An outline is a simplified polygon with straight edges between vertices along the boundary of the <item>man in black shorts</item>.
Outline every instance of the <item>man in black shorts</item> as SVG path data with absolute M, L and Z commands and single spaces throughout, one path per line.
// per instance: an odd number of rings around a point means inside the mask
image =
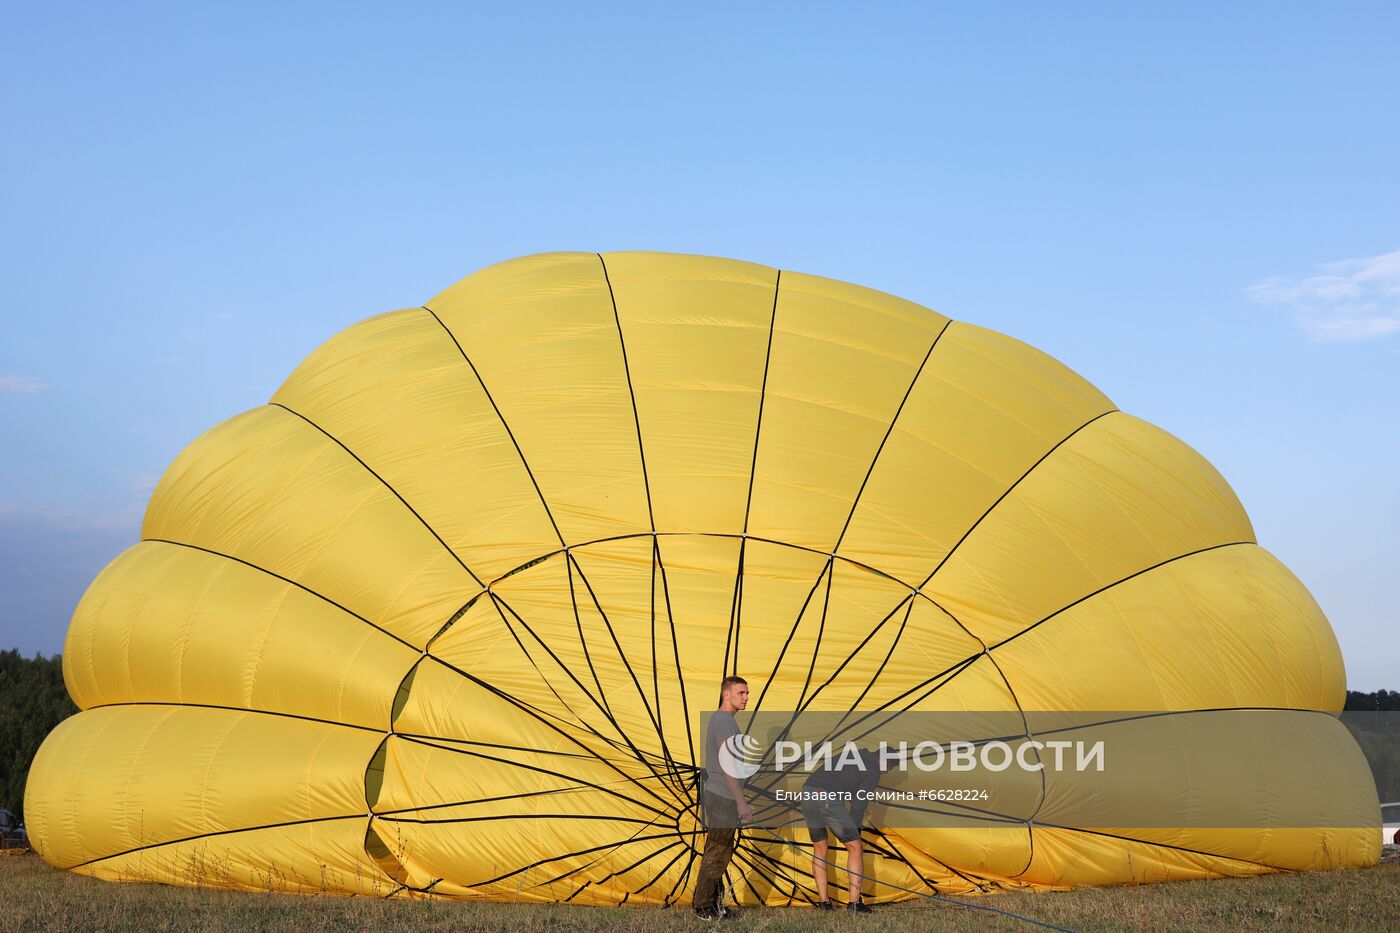
M 832 831 L 847 850 L 848 891 L 847 910 L 866 914 L 872 909 L 861 901 L 860 889 L 863 878 L 863 849 L 860 829 L 870 794 L 878 787 L 882 771 L 887 767 L 881 756 L 872 750 L 861 749 L 857 760 L 837 759 L 831 768 L 814 771 L 804 784 L 802 798 L 802 812 L 813 846 L 813 874 L 819 898 L 818 907 L 824 910 L 834 909 L 828 894 L 828 831 Z

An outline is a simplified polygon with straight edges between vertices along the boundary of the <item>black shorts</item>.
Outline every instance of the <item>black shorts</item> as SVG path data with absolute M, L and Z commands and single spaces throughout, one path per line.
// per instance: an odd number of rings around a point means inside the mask
M 812 842 L 826 842 L 828 830 L 834 833 L 839 841 L 844 845 L 860 838 L 860 832 L 848 808 L 840 800 L 804 800 L 802 804 L 802 813 Z

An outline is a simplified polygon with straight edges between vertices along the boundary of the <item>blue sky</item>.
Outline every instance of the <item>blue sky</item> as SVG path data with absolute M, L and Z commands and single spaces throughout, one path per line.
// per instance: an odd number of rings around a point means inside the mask
M 1313 591 L 1338 632 L 1353 689 L 1400 688 L 1400 491 L 1400 113 L 1400 6 L 1390 3 L 474 5 L 467 4 L 11 4 L 0 32 L 0 437 L 0 647 L 58 652 L 71 610 L 95 572 L 136 538 L 141 510 L 163 468 L 201 430 L 264 401 L 296 363 L 329 335 L 374 312 L 419 304 L 458 278 L 499 259 L 545 250 L 659 249 L 736 257 L 868 284 L 1013 335 L 1060 357 L 1129 411 L 1178 434 L 1221 468 L 1252 515 L 1259 536 Z

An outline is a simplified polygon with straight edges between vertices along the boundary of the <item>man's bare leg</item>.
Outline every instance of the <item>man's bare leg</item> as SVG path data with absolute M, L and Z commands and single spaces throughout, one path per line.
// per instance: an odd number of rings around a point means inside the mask
M 828 844 L 826 840 L 813 843 L 813 874 L 819 901 L 828 901 L 828 867 L 827 863 L 828 851 Z
M 848 904 L 856 904 L 860 899 L 863 876 L 863 849 L 862 840 L 858 838 L 845 844 L 847 853 L 848 889 Z

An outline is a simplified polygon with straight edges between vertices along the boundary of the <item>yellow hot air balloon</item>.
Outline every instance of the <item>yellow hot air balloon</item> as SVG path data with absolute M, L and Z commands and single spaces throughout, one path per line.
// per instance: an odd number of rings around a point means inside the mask
M 726 259 L 642 253 L 533 255 L 476 272 L 421 307 L 391 312 L 353 325 L 310 355 L 269 402 L 201 435 L 171 466 L 151 499 L 141 540 L 94 581 L 72 619 L 63 659 L 68 689 L 82 711 L 50 734 L 31 770 L 25 805 L 33 844 L 52 865 L 100 877 L 250 889 L 609 903 L 675 903 L 688 897 L 697 858 L 698 716 L 714 708 L 722 675 L 743 671 L 766 709 L 991 711 L 1272 709 L 1310 711 L 1290 753 L 1320 762 L 1335 798 L 1376 806 L 1369 772 L 1335 717 L 1345 697 L 1341 657 L 1326 619 L 1302 585 L 1260 545 L 1232 489 L 1204 459 L 1173 436 L 1124 412 L 1062 364 L 1017 341 L 868 288 Z M 1067 886 L 1374 864 L 1380 853 L 1374 836 L 1341 807 L 1313 827 L 1245 827 L 1085 828 L 1035 820 L 887 830 L 871 842 L 871 899 L 1016 886 Z M 729 875 L 740 900 L 778 904 L 806 900 L 811 866 L 797 834 L 746 833 Z M 1258 754 L 1262 799 L 1290 782 L 1293 771 L 1267 750 Z M 1062 787 L 1052 779 L 1036 792 L 1042 808 Z

